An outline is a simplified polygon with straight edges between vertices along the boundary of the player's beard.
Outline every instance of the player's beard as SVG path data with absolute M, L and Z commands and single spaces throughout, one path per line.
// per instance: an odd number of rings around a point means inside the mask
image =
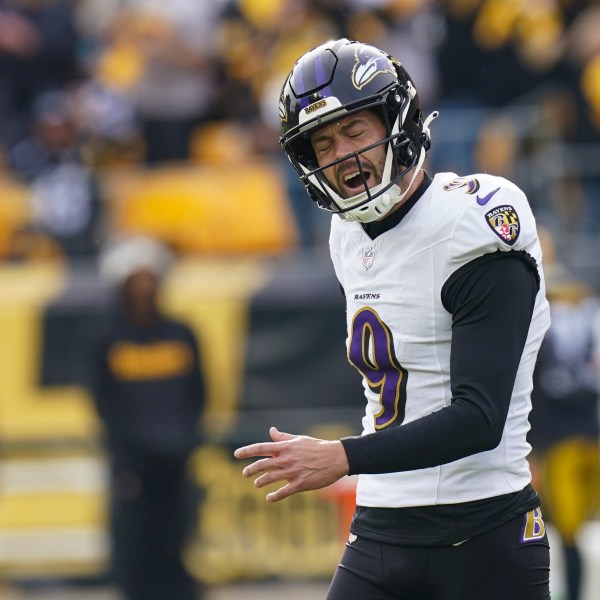
M 381 183 L 383 176 L 383 172 L 385 161 L 385 154 L 382 158 L 374 161 L 364 156 L 359 157 L 360 168 L 367 180 L 367 187 L 370 189 Z M 350 172 L 356 171 L 356 160 L 350 159 L 351 166 L 347 166 L 346 163 L 342 163 L 335 173 L 335 190 L 342 198 L 346 199 L 366 191 L 364 183 L 360 186 L 353 189 L 347 187 L 344 183 L 344 177 Z

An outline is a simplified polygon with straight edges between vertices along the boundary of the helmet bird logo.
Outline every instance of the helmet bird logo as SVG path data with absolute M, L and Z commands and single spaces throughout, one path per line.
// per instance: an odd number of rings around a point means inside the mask
M 283 89 L 282 91 L 279 98 L 279 106 L 278 110 L 279 120 L 283 122 L 287 122 L 288 117 L 285 103 L 285 99 Z
M 369 83 L 379 74 L 385 73 L 396 74 L 393 68 L 391 61 L 381 56 L 370 56 L 368 51 L 361 51 L 361 48 L 357 48 L 355 55 L 356 62 L 352 71 L 352 82 L 355 88 L 360 90 Z

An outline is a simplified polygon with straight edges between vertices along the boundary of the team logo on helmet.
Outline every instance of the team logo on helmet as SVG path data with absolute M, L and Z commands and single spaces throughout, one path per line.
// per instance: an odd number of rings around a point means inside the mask
M 504 242 L 510 246 L 513 246 L 519 237 L 520 229 L 520 223 L 518 215 L 513 207 L 509 205 L 505 205 L 496 207 L 487 212 L 485 216 L 487 223 L 494 233 Z
M 279 106 L 278 110 L 279 120 L 285 122 L 287 122 L 288 115 L 287 114 L 287 110 L 285 104 L 285 99 L 284 95 L 283 90 L 282 91 L 279 98 Z
M 389 59 L 373 50 L 361 48 L 357 48 L 355 52 L 355 63 L 352 73 L 352 82 L 355 87 L 360 90 L 374 79 L 378 74 L 389 73 L 395 76 L 396 74 L 391 61 Z

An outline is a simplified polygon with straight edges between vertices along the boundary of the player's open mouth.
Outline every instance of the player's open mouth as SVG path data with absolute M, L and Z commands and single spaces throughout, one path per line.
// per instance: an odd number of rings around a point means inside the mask
M 352 191 L 363 190 L 365 181 L 367 184 L 367 188 L 372 174 L 368 171 L 362 171 L 362 175 L 360 171 L 354 171 L 345 174 L 342 178 L 344 187 Z

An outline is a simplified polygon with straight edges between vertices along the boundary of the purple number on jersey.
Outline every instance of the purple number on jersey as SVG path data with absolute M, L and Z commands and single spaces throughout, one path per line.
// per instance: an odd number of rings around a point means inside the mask
M 387 325 L 383 323 L 375 311 L 369 307 L 365 307 L 357 312 L 353 320 L 348 355 L 349 360 L 359 371 L 364 377 L 370 388 L 375 392 L 379 391 L 379 401 L 381 408 L 375 415 L 375 429 L 381 429 L 394 425 L 400 425 L 404 419 L 406 396 L 406 385 L 408 373 L 399 363 L 395 356 L 392 334 Z

